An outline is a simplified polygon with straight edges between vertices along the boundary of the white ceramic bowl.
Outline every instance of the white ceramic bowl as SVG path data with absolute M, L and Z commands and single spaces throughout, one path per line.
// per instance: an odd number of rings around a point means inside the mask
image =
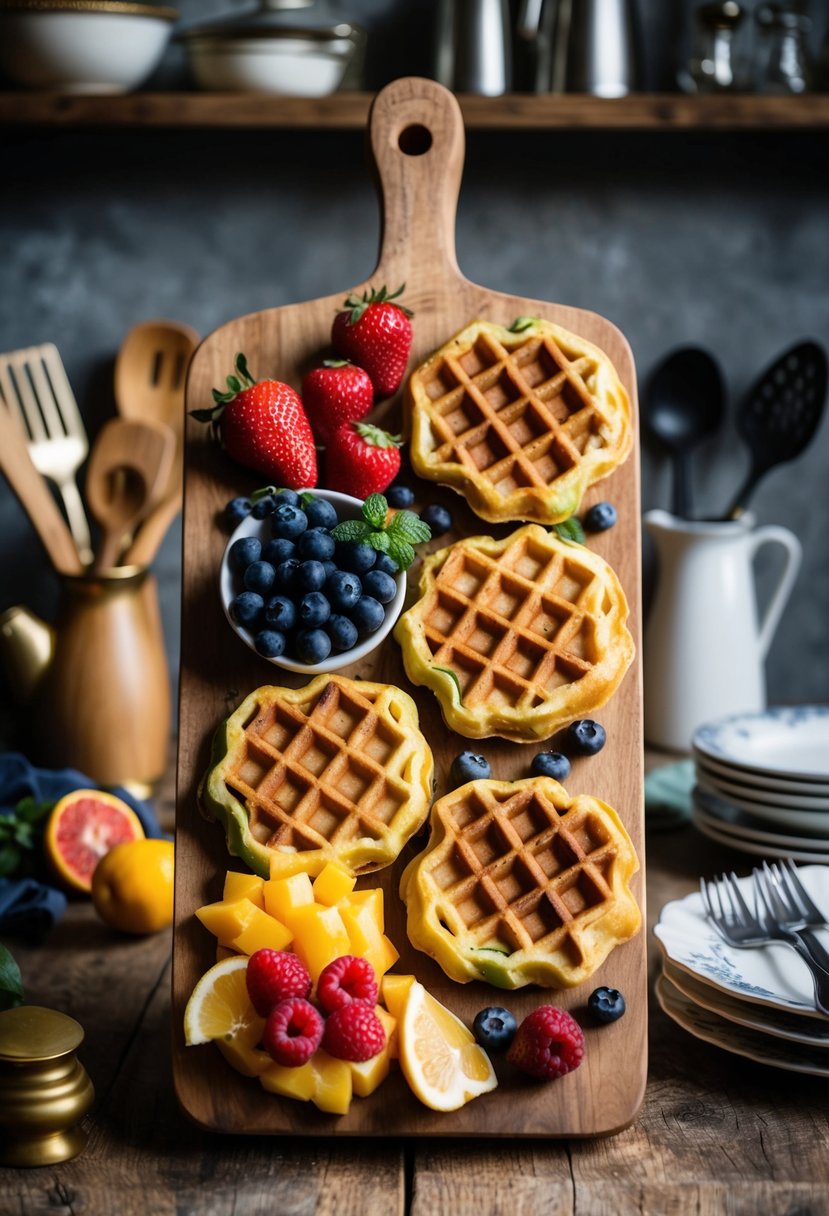
M 341 84 L 355 51 L 354 43 L 347 39 L 318 40 L 299 37 L 257 38 L 222 38 L 214 36 L 189 36 L 186 41 L 192 74 L 199 87 L 206 90 L 259 92 L 277 95 L 303 97 L 320 97 L 333 93 Z
M 271 659 L 258 655 L 262 660 L 282 669 L 312 676 L 339 670 L 360 660 L 375 650 L 391 631 L 402 610 L 406 592 L 406 573 L 401 571 L 395 577 L 397 589 L 394 599 L 384 606 L 385 614 L 383 623 L 377 631 L 361 640 L 351 650 L 340 653 L 332 652 L 324 662 L 314 665 L 305 664 L 284 655 Z M 259 537 L 264 545 L 271 537 L 269 522 L 248 516 L 233 532 L 224 551 L 220 572 L 220 596 L 225 615 L 234 632 L 257 654 L 252 633 L 234 620 L 230 612 L 230 603 L 240 589 L 237 577 L 230 568 L 228 560 L 229 549 L 236 540 L 249 536 Z M 315 489 L 309 492 L 335 506 L 341 521 L 361 517 L 362 500 L 333 491 Z
M 3 0 L 0 4 L 0 66 L 10 79 L 23 87 L 71 93 L 117 94 L 137 88 L 152 72 L 159 62 L 170 37 L 171 27 L 178 15 L 174 10 L 141 3 L 116 3 L 112 0 Z

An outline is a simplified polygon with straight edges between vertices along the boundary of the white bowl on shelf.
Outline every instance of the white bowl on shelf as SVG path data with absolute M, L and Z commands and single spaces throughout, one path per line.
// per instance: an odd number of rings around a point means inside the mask
M 65 93 L 119 94 L 140 86 L 158 65 L 170 37 L 171 27 L 179 15 L 175 10 L 146 3 L 111 0 L 0 0 L 0 67 L 13 82 L 24 87 Z
M 335 92 L 341 85 L 354 53 L 354 43 L 347 39 L 320 40 L 300 37 L 233 39 L 206 36 L 188 38 L 187 43 L 190 67 L 196 84 L 203 90 L 255 92 L 309 98 L 325 96 Z

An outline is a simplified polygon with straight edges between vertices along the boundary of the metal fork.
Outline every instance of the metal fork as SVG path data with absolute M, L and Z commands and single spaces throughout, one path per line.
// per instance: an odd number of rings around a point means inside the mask
M 81 561 L 89 565 L 93 556 L 89 526 L 75 477 L 88 452 L 88 441 L 81 417 L 59 353 L 54 344 L 48 343 L 0 355 L 0 395 L 10 411 L 17 413 L 26 433 L 32 462 L 40 473 L 54 482 L 62 498 L 67 518 Z
M 754 870 L 754 880 L 767 908 L 782 928 L 796 936 L 812 959 L 822 970 L 829 971 L 829 954 L 811 930 L 814 926 L 823 927 L 825 923 L 818 908 L 812 902 L 795 872 L 793 882 L 787 872 L 780 867 L 764 861 L 762 867 Z M 802 896 L 797 894 L 797 887 L 802 891 Z
M 815 1006 L 820 1012 L 829 1015 L 829 972 L 816 964 L 797 936 L 778 924 L 773 914 L 767 911 L 763 902 L 755 871 L 755 896 L 757 913 L 750 910 L 740 890 L 737 877 L 733 872 L 709 884 L 702 878 L 700 888 L 705 911 L 717 931 L 727 944 L 737 948 L 752 948 L 778 942 L 791 946 L 807 964 L 813 978 Z

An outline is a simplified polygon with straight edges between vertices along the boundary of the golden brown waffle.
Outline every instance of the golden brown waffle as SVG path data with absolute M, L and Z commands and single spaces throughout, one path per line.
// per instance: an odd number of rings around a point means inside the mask
M 499 987 L 514 989 L 533 982 L 546 987 L 572 987 L 591 976 L 615 946 L 631 938 L 641 926 L 641 913 L 628 885 L 639 864 L 635 850 L 615 810 L 597 799 L 584 794 L 571 798 L 560 784 L 547 777 L 512 782 L 472 781 L 440 799 L 432 808 L 430 841 L 425 851 L 412 861 L 402 875 L 400 893 L 407 905 L 407 931 L 413 945 L 433 957 L 451 979 L 461 982 L 483 979 Z
M 418 475 L 448 485 L 462 494 L 480 517 L 491 522 L 525 520 L 551 525 L 576 513 L 586 488 L 612 472 L 630 453 L 633 436 L 630 400 L 611 362 L 599 348 L 550 322 L 522 317 L 514 330 L 480 320 L 474 321 L 442 347 L 410 376 L 407 393 L 411 435 L 411 464 Z
M 448 726 L 467 737 L 480 738 L 496 735 L 521 742 L 544 739 L 564 725 L 601 707 L 613 694 L 633 658 L 634 644 L 625 624 L 628 611 L 624 593 L 610 565 L 587 547 L 563 541 L 537 525 L 527 525 L 502 540 L 476 536 L 439 551 L 424 562 L 420 585 L 421 599 L 401 617 L 395 628 L 409 678 L 434 690 Z
M 212 764 L 202 784 L 201 799 L 205 812 L 225 825 L 229 850 L 264 877 L 279 870 L 281 860 L 288 872 L 301 854 L 303 867 L 315 872 L 332 859 L 355 873 L 365 873 L 390 864 L 425 819 L 431 802 L 432 754 L 420 729 L 414 700 L 396 687 L 322 674 L 300 690 L 266 686 L 251 693 L 218 730 L 214 739 Z

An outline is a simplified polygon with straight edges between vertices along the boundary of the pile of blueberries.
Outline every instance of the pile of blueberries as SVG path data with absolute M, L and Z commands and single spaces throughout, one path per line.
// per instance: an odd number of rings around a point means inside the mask
M 388 556 L 362 543 L 336 541 L 330 531 L 340 522 L 335 508 L 325 499 L 301 497 L 290 489 L 257 500 L 252 515 L 264 521 L 271 538 L 239 537 L 228 549 L 228 563 L 238 589 L 228 608 L 234 623 L 251 634 L 257 652 L 270 660 L 282 656 L 310 665 L 320 664 L 333 652 L 345 652 L 382 627 L 386 609 L 397 593 L 397 564 Z M 228 505 L 228 521 L 234 519 L 233 502 Z

